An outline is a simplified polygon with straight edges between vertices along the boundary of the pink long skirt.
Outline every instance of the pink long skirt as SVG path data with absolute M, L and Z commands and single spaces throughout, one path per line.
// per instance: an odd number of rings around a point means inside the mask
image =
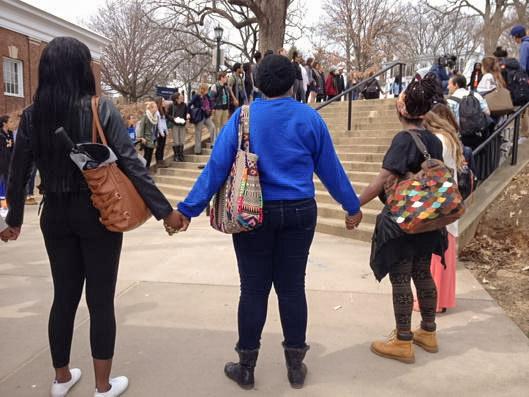
M 443 265 L 440 256 L 434 254 L 432 257 L 431 266 L 431 273 L 437 289 L 438 298 L 436 311 L 440 312 L 444 309 L 452 308 L 456 306 L 456 300 L 455 296 L 456 286 L 457 243 L 457 241 L 455 237 L 448 232 L 448 248 L 445 254 L 446 269 Z M 417 299 L 415 294 L 414 303 L 414 311 L 419 311 Z
M 443 265 L 439 256 L 435 255 L 432 256 L 431 269 L 431 273 L 437 288 L 438 297 L 437 304 L 437 310 L 438 312 L 445 308 L 452 308 L 456 306 L 456 300 L 455 296 L 456 288 L 456 277 L 457 255 L 457 241 L 455 237 L 448 232 L 448 248 L 445 254 L 446 269 Z

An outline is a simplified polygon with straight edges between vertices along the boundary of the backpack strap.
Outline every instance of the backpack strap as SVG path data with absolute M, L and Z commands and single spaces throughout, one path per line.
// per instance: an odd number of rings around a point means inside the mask
M 426 160 L 430 160 L 431 159 L 431 155 L 429 153 L 427 148 L 421 139 L 416 131 L 412 130 L 408 130 L 407 132 L 411 135 L 416 145 L 419 150 L 424 156 Z
M 462 99 L 454 96 L 450 96 L 446 99 L 449 100 L 451 100 L 459 104 L 461 103 Z

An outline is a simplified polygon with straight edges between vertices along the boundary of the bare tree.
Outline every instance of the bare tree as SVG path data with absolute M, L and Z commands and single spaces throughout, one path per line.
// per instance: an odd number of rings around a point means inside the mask
M 211 51 L 193 35 L 165 30 L 155 15 L 148 13 L 146 2 L 142 0 L 114 0 L 107 3 L 91 21 L 90 27 L 110 39 L 110 44 L 104 49 L 102 60 L 102 78 L 104 83 L 119 93 L 128 101 L 136 101 L 140 98 L 153 93 L 156 84 L 164 84 L 179 77 L 178 72 L 186 74 L 181 70 L 191 64 L 193 69 L 189 74 L 193 74 L 199 68 L 201 73 L 211 66 Z
M 479 35 L 481 28 L 479 18 L 462 14 L 462 10 L 454 10 L 450 13 L 440 10 L 433 9 L 425 5 L 418 4 L 408 6 L 404 14 L 403 28 L 399 29 L 397 47 L 397 57 L 404 60 L 417 60 L 425 57 L 431 59 L 443 55 L 454 55 L 466 62 L 468 57 L 476 51 L 482 41 Z
M 110 43 L 104 50 L 101 61 L 102 65 L 102 81 L 122 95 L 126 100 L 133 101 L 150 93 L 157 83 L 167 81 L 173 69 L 173 58 L 169 39 L 165 36 L 160 34 L 159 30 L 145 17 L 142 1 L 138 0 L 117 0 L 106 4 L 91 21 L 90 27 L 110 39 Z
M 243 29 L 253 25 L 257 25 L 258 45 L 260 50 L 276 49 L 282 46 L 284 42 L 287 24 L 287 10 L 294 0 L 159 0 L 156 8 L 166 10 L 167 22 L 172 18 L 181 22 L 183 16 L 186 20 L 185 25 L 188 29 L 194 26 L 203 26 L 207 19 L 220 19 L 238 29 Z M 240 10 L 233 7 L 241 7 L 249 10 L 249 15 L 241 15 Z
M 348 68 L 354 65 L 362 71 L 380 63 L 387 58 L 388 43 L 393 43 L 394 36 L 402 18 L 401 14 L 396 12 L 396 4 L 388 0 L 325 0 L 323 7 L 325 15 L 320 27 L 322 34 L 331 42 L 338 46 L 344 54 Z
M 486 54 L 492 54 L 499 41 L 502 34 L 505 30 L 511 27 L 516 23 L 525 23 L 528 19 L 528 12 L 529 0 L 486 0 L 479 2 L 468 0 L 447 0 L 447 7 L 443 8 L 431 5 L 428 5 L 433 9 L 452 16 L 455 12 L 462 11 L 466 12 L 468 16 L 478 16 L 482 21 L 482 27 L 481 32 L 483 49 Z

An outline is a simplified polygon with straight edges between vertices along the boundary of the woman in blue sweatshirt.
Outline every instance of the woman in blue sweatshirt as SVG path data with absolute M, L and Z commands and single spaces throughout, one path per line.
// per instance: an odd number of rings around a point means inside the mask
M 357 227 L 362 217 L 357 196 L 337 156 L 327 126 L 317 112 L 308 106 L 291 98 L 296 71 L 286 57 L 271 54 L 261 62 L 257 75 L 257 86 L 268 99 L 256 99 L 250 107 L 250 149 L 259 156 L 258 164 L 264 200 L 264 224 L 258 230 L 233 235 L 241 282 L 241 291 L 238 313 L 239 339 L 236 348 L 240 362 L 225 364 L 225 374 L 246 390 L 254 386 L 254 370 L 267 313 L 268 296 L 273 285 L 278 296 L 280 314 L 284 337 L 284 347 L 289 381 L 294 388 L 302 388 L 307 370 L 303 360 L 309 347 L 306 343 L 307 307 L 305 292 L 305 271 L 317 221 L 317 213 L 313 175 L 317 174 L 336 201 L 342 204 L 351 229 Z M 217 140 L 209 162 L 185 201 L 178 205 L 185 230 L 191 218 L 200 215 L 228 176 L 236 154 L 238 141 L 239 108 L 233 115 L 223 129 Z

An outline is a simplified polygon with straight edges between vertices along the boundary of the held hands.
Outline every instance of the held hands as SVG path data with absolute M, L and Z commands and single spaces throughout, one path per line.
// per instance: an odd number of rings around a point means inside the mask
M 177 210 L 175 210 L 164 219 L 164 226 L 167 233 L 171 236 L 176 233 L 183 231 L 184 233 L 188 228 L 191 221 Z
M 359 226 L 362 220 L 363 216 L 361 209 L 360 211 L 354 215 L 350 216 L 351 215 L 346 215 L 345 218 L 345 222 L 347 230 L 353 230 Z
M 7 243 L 9 241 L 13 241 L 17 240 L 19 236 L 21 231 L 21 227 L 9 227 L 0 232 L 0 240 Z

